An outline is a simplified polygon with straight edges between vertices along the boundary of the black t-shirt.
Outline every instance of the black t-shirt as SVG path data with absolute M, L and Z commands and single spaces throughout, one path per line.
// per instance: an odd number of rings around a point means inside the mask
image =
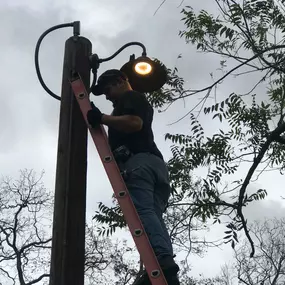
M 112 150 L 124 145 L 133 153 L 148 152 L 158 156 L 163 159 L 163 157 L 161 153 L 157 147 L 154 141 L 154 137 L 152 129 L 153 114 L 154 112 L 152 107 L 145 97 L 145 95 L 135 91 L 128 91 L 122 95 L 115 105 L 112 115 L 115 116 L 128 115 L 132 115 L 139 116 L 143 121 L 143 125 L 141 130 L 136 132 L 130 133 L 126 133 L 120 132 L 110 127 L 108 130 L 109 144 Z

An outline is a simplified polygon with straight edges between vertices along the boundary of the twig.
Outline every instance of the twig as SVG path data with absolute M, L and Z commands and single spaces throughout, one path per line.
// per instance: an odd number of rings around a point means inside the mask
M 1 271 L 5 274 L 6 274 L 8 278 L 12 280 L 14 285 L 16 284 L 15 279 L 17 278 L 13 278 L 9 273 L 9 272 L 0 267 L 0 271 Z
M 268 162 L 262 170 L 256 170 L 257 173 L 258 171 L 257 177 L 253 180 L 251 181 L 253 182 L 258 181 L 258 180 L 261 174 L 262 176 L 263 172 L 265 172 L 267 167 L 268 167 L 270 163 L 270 159 L 268 158 L 269 161 Z
M 212 89 L 209 89 L 206 95 L 206 96 L 203 97 L 202 100 L 201 100 L 189 111 L 182 117 L 176 121 L 172 123 L 168 124 L 168 126 L 172 125 L 176 123 L 177 123 L 182 120 L 186 117 L 197 107 L 198 107 L 204 100 L 205 102 L 208 97 Z
M 163 0 L 161 4 L 159 6 L 154 13 L 153 17 L 154 16 L 155 16 L 158 11 L 166 1 L 167 0 Z
M 51 276 L 48 274 L 44 274 L 39 277 L 35 279 L 34 280 L 27 283 L 25 284 L 27 285 L 31 285 L 37 283 L 42 280 L 42 279 Z
M 249 92 L 239 95 L 242 96 L 246 96 L 253 92 L 261 82 L 265 80 L 270 72 L 270 70 L 257 82 Z
M 182 2 L 177 6 L 177 8 L 181 7 L 181 6 L 184 2 L 184 0 L 180 1 Z
M 19 253 L 22 254 L 27 248 L 34 247 L 38 247 L 42 248 L 40 247 L 44 248 L 45 246 L 43 245 L 52 241 L 52 238 L 51 238 L 49 239 L 48 239 L 44 241 L 34 242 L 27 244 L 20 249 Z M 48 248 L 49 248 L 51 247 L 46 247 Z

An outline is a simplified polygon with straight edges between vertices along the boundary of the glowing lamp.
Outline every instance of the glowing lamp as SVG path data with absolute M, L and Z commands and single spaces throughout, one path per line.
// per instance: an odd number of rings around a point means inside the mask
M 123 66 L 120 70 L 126 74 L 133 89 L 140 92 L 151 92 L 156 91 L 162 87 L 166 83 L 167 79 L 167 75 L 166 68 L 161 64 L 145 56 L 138 57 L 136 60 L 134 57 L 134 55 L 132 55 L 127 63 L 123 65 Z

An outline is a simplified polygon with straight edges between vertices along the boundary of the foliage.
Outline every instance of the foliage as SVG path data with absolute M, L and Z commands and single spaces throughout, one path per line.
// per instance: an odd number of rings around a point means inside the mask
M 178 98 L 183 95 L 185 91 L 184 88 L 184 79 L 179 76 L 178 74 L 178 70 L 179 69 L 175 68 L 172 70 L 163 65 L 158 59 L 154 59 L 155 61 L 159 63 L 166 69 L 167 73 L 167 80 L 166 84 L 167 88 L 163 87 L 160 89 L 156 91 L 152 92 L 146 94 L 148 100 L 152 106 L 156 108 L 160 108 L 167 104 L 171 103 L 170 104 L 174 102 L 176 98 Z
M 284 218 L 279 219 L 275 218 L 273 219 L 268 219 L 263 222 L 257 221 L 250 227 L 253 237 L 256 242 L 256 256 L 249 258 L 247 253 L 250 248 L 246 242 L 240 245 L 235 254 L 234 270 L 236 273 L 237 278 L 241 284 L 252 285 L 258 284 L 269 285 L 280 285 L 285 283 L 285 245 L 284 238 L 285 222 Z
M 185 30 L 180 32 L 180 36 L 184 38 L 187 43 L 195 45 L 198 51 L 204 53 L 211 53 L 221 57 L 221 69 L 225 74 L 210 86 L 197 90 L 187 90 L 183 97 L 191 96 L 203 92 L 207 92 L 199 104 L 201 105 L 198 115 L 204 110 L 204 116 L 211 116 L 214 124 L 220 126 L 215 134 L 206 137 L 205 131 L 194 112 L 189 112 L 191 129 L 189 134 L 166 134 L 166 139 L 172 142 L 173 161 L 189 169 L 192 173 L 201 167 L 208 170 L 206 177 L 201 179 L 203 184 L 201 191 L 193 196 L 197 204 L 197 215 L 204 218 L 212 218 L 216 221 L 220 221 L 220 214 L 227 210 L 232 220 L 227 226 L 225 238 L 226 243 L 230 242 L 233 248 L 237 240 L 237 231 L 244 229 L 252 247 L 251 255 L 254 255 L 254 245 L 249 233 L 242 209 L 253 201 L 264 199 L 267 194 L 266 189 L 261 189 L 250 195 L 246 192 L 248 186 L 254 179 L 255 174 L 257 180 L 263 172 L 269 169 L 275 169 L 283 173 L 285 166 L 284 162 L 285 154 L 285 140 L 283 136 L 285 131 L 284 114 L 284 52 L 284 34 L 285 28 L 282 3 L 271 0 L 267 1 L 247 0 L 249 1 L 215 0 L 219 11 L 219 16 L 212 15 L 204 10 L 197 12 L 188 5 L 182 11 Z M 208 104 L 212 89 L 222 83 L 224 79 L 238 70 L 242 70 L 237 76 L 247 75 L 251 73 L 260 73 L 260 79 L 247 94 L 231 93 L 227 98 L 220 100 L 216 99 L 210 106 L 202 107 Z M 266 82 L 269 90 L 262 96 L 265 100 L 253 93 L 260 82 Z M 236 179 L 239 174 L 239 170 L 248 166 L 248 172 L 244 178 Z M 226 67 L 236 64 L 231 70 L 225 71 Z M 247 102 L 249 94 L 252 98 L 251 103 Z
M 41 281 L 46 281 L 49 274 L 48 270 L 49 266 L 51 241 L 49 227 L 50 229 L 51 205 L 52 199 L 41 182 L 42 174 L 38 178 L 33 171 L 23 170 L 20 174 L 20 178 L 14 181 L 10 178 L 3 178 L 0 184 L 0 213 L 1 217 L 0 226 L 0 280 L 8 284 L 12 282 L 11 284 L 30 285 L 37 283 Z
M 101 283 L 102 284 L 112 284 L 125 285 L 130 284 L 134 280 L 138 273 L 136 260 L 135 248 L 133 248 L 128 245 L 126 240 L 111 239 L 107 237 L 99 236 L 96 230 L 98 223 L 93 223 L 87 226 L 86 231 L 86 245 L 85 268 L 85 280 L 90 285 Z
M 285 47 L 285 21 L 283 1 L 265 0 L 246 0 L 242 1 L 228 0 L 214 0 L 219 11 L 214 15 L 205 10 L 195 11 L 191 6 L 185 6 L 182 11 L 185 28 L 179 34 L 189 44 L 194 45 L 199 53 L 207 53 L 220 58 L 220 70 L 223 75 L 208 86 L 196 90 L 186 89 L 184 79 L 178 75 L 178 69 L 168 70 L 168 81 L 162 89 L 147 95 L 153 106 L 161 109 L 166 106 L 165 110 L 178 100 L 199 94 L 204 93 L 203 97 L 183 118 L 190 117 L 190 134 L 166 134 L 165 138 L 173 144 L 171 148 L 173 156 L 168 162 L 173 192 L 173 197 L 189 199 L 183 205 L 191 217 L 191 222 L 195 218 L 203 222 L 211 221 L 221 223 L 224 216 L 232 218 L 226 225 L 224 243 L 230 243 L 234 249 L 237 241 L 237 232 L 243 229 L 252 246 L 251 256 L 254 256 L 254 244 L 247 227 L 247 221 L 243 214 L 243 208 L 253 202 L 265 198 L 267 194 L 267 189 L 259 189 L 254 193 L 248 194 L 248 186 L 255 181 L 267 170 L 277 170 L 282 174 L 285 168 L 284 160 L 285 156 L 284 87 L 284 69 L 285 56 L 283 51 Z M 247 78 L 251 74 L 259 75 L 259 79 L 245 95 L 233 92 L 224 98 L 218 98 L 214 95 L 215 101 L 211 102 L 211 95 L 230 76 Z M 205 128 L 198 117 L 203 115 L 210 118 L 217 127 L 217 131 L 213 134 L 206 134 Z M 260 83 L 267 84 L 267 91 L 258 94 L 254 93 Z M 208 173 L 204 176 L 194 181 L 195 172 L 201 169 Z M 240 169 L 248 169 L 245 176 L 240 176 Z M 192 185 L 198 186 L 195 190 Z M 113 217 L 109 215 L 111 222 Z
M 99 202 L 98 209 L 99 210 L 95 212 L 95 214 L 93 218 L 96 222 L 107 225 L 107 227 L 103 226 L 102 227 L 98 227 L 98 230 L 99 236 L 104 235 L 108 236 L 114 234 L 117 228 L 121 228 L 126 227 L 126 223 L 119 205 L 113 199 L 113 202 L 117 204 L 113 207 L 109 207 L 105 205 L 101 202 Z
M 202 239 L 194 234 L 191 229 L 195 229 L 195 232 L 202 232 L 206 230 L 204 222 L 198 218 L 195 218 L 191 210 L 193 206 L 192 199 L 188 194 L 189 187 L 192 189 L 196 189 L 198 185 L 194 185 L 190 178 L 189 174 L 185 168 L 185 174 L 189 179 L 182 179 L 179 175 L 179 181 L 173 177 L 172 179 L 173 183 L 171 186 L 173 191 L 164 216 L 164 220 L 169 230 L 170 236 L 175 249 L 176 254 L 180 252 L 196 254 L 202 256 L 207 246 L 213 247 L 221 243 L 218 241 L 214 242 Z M 104 236 L 108 237 L 114 234 L 119 229 L 125 229 L 127 226 L 120 208 L 117 201 L 113 195 L 113 202 L 114 206 L 109 207 L 100 202 L 98 212 L 97 210 L 93 218 L 98 223 L 97 230 L 99 236 Z M 182 189 L 181 189 L 176 186 L 183 184 Z M 169 169 L 174 167 L 169 163 Z M 174 171 L 170 171 L 170 174 L 173 175 Z
M 53 202 L 53 197 L 45 187 L 42 182 L 43 173 L 39 176 L 32 170 L 21 170 L 18 179 L 13 179 L 9 177 L 3 177 L 0 183 L 0 213 L 1 217 L 0 226 L 0 284 L 10 285 L 11 284 L 27 285 L 38 284 L 48 284 L 49 280 L 49 276 L 51 252 L 51 233 Z M 86 224 L 85 265 L 85 279 L 91 284 L 116 284 L 116 282 L 121 285 L 127 284 L 136 277 L 138 271 L 133 255 L 134 249 L 129 247 L 125 241 L 111 240 L 108 238 L 99 236 L 96 229 L 98 224 Z

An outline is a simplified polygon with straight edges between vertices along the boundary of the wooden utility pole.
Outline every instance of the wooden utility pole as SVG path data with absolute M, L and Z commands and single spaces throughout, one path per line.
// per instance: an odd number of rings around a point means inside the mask
M 89 57 L 92 51 L 92 46 L 90 41 L 83 37 L 75 36 L 66 40 L 63 73 L 60 116 L 56 177 L 54 211 L 50 280 L 50 285 L 84 285 L 85 239 L 86 191 L 87 158 L 87 127 L 69 82 L 74 72 L 78 71 L 87 89 L 90 85 L 90 70 Z

